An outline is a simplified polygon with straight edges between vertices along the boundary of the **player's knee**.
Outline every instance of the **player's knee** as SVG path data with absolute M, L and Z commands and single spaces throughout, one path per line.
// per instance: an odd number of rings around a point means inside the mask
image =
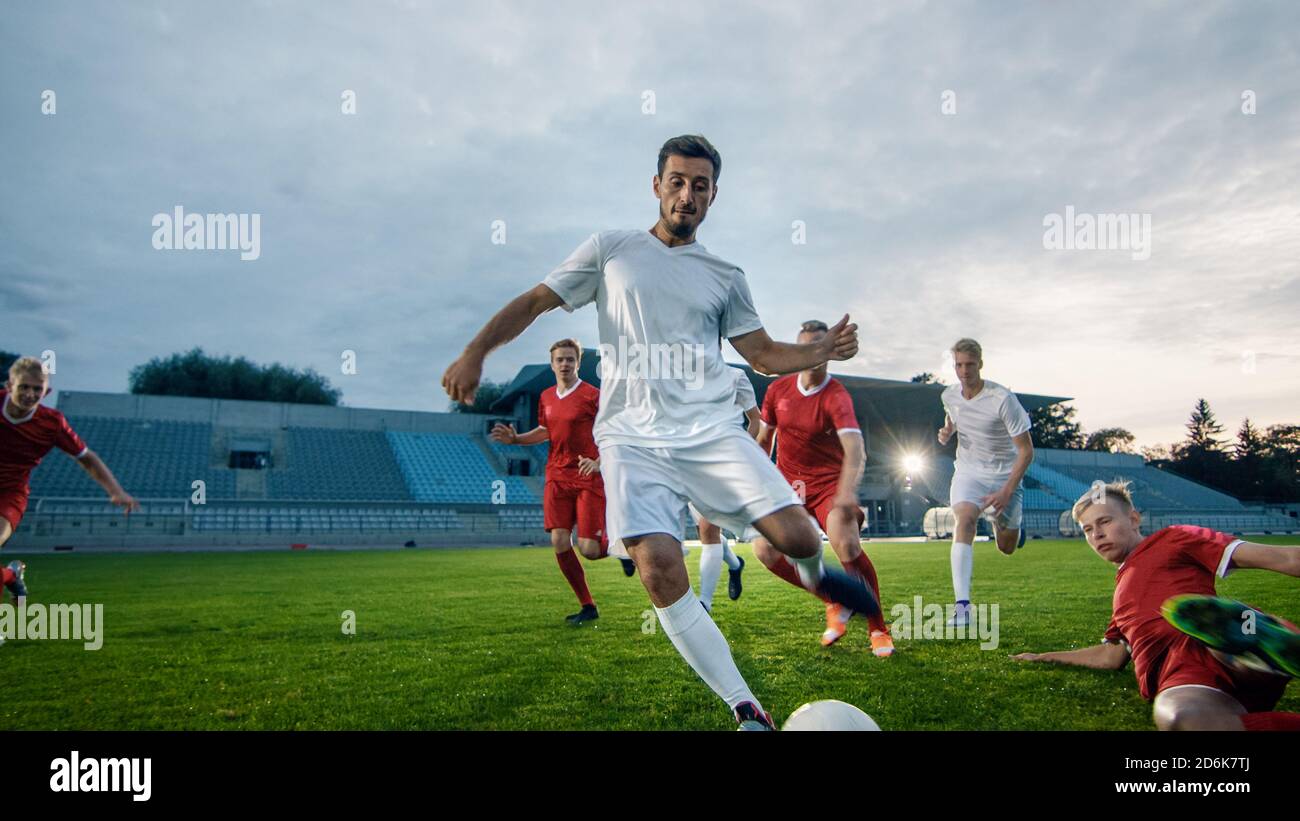
M 770 568 L 782 559 L 782 555 L 777 551 L 764 539 L 758 539 L 753 543 L 754 555 L 765 566 Z

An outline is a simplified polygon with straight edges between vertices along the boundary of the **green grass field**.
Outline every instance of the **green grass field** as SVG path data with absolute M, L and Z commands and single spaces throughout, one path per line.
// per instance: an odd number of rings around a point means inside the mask
M 573 628 L 562 619 L 577 607 L 547 547 L 509 549 L 27 556 L 31 602 L 104 603 L 103 649 L 87 652 L 78 641 L 10 641 L 0 648 L 4 684 L 0 724 L 15 729 L 733 729 L 729 713 L 680 658 L 656 623 L 639 579 L 625 579 L 616 560 L 583 563 L 602 616 L 595 624 Z M 834 697 L 859 705 L 887 729 L 1150 729 L 1150 716 L 1131 671 L 1109 672 L 1010 661 L 1011 653 L 1080 647 L 1098 641 L 1109 617 L 1114 570 L 1078 541 L 1032 541 L 1014 557 L 1002 557 L 988 542 L 976 545 L 974 599 L 1000 606 L 1000 646 L 982 651 L 977 641 L 903 640 L 891 660 L 871 657 L 865 623 L 859 620 L 839 644 L 826 650 L 817 643 L 825 615 L 819 602 L 776 579 L 752 559 L 748 545 L 745 595 L 738 603 L 726 599 L 724 572 L 713 612 L 751 686 L 779 722 L 804 701 Z M 928 604 L 950 601 L 948 544 L 870 543 L 866 545 L 879 570 L 886 607 L 920 594 Z M 1300 581 L 1261 571 L 1242 571 L 1219 584 L 1221 592 L 1293 620 L 1300 618 Z M 1300 687 L 1292 687 L 1280 709 L 1300 710 Z M 356 635 L 341 631 L 345 609 L 356 612 Z M 698 548 L 687 559 L 693 580 L 698 568 Z

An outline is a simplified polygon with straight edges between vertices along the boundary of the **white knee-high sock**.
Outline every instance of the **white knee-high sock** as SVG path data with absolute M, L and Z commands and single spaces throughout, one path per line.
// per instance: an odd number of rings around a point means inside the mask
M 722 558 L 730 570 L 736 570 L 740 568 L 740 561 L 731 548 L 730 541 L 724 537 L 722 541 Z
M 786 557 L 797 569 L 800 580 L 807 589 L 814 590 L 820 582 L 823 574 L 822 551 L 820 543 L 814 556 L 804 558 Z
M 699 599 L 711 610 L 714 592 L 721 574 L 723 545 L 719 544 L 702 544 L 699 564 L 700 588 Z
M 750 701 L 762 709 L 760 704 L 748 687 L 734 662 L 726 639 L 702 607 L 694 593 L 688 590 L 682 598 L 667 608 L 654 608 L 665 632 L 681 655 L 709 687 L 733 709 L 743 702 Z
M 969 601 L 971 583 L 973 559 L 973 544 L 960 542 L 954 538 L 951 549 L 950 558 L 955 601 Z

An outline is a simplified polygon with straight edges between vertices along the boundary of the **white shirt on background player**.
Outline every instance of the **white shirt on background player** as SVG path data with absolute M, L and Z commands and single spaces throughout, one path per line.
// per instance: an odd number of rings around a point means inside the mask
M 680 373 L 654 379 L 631 377 L 625 369 L 609 374 L 602 358 L 601 400 L 592 434 L 599 446 L 626 445 L 654 448 L 693 446 L 713 440 L 721 429 L 735 425 L 736 381 L 732 368 L 722 359 L 719 334 L 730 339 L 762 328 L 742 269 L 711 254 L 698 241 L 669 248 L 652 233 L 642 230 L 615 230 L 592 235 L 542 282 L 562 298 L 566 312 L 597 303 L 599 340 L 614 351 L 650 351 L 658 345 L 688 346 L 703 354 L 695 364 L 701 369 L 697 385 Z
M 731 367 L 735 374 L 735 395 L 734 399 L 735 405 L 741 414 L 746 414 L 749 410 L 757 408 L 756 394 L 748 377 L 742 369 Z
M 983 389 L 974 397 L 967 399 L 962 396 L 960 384 L 948 386 L 941 395 L 942 404 L 958 435 L 956 470 L 986 476 L 1005 476 L 1012 471 L 1017 455 L 1013 438 L 1032 429 L 1029 416 L 1013 392 L 997 383 L 985 379 Z

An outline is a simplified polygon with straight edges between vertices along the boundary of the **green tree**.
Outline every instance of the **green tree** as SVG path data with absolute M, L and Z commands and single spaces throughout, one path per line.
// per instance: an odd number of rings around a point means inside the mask
M 1083 447 L 1084 450 L 1117 453 L 1133 453 L 1133 444 L 1136 437 L 1124 428 L 1114 427 L 1100 429 L 1088 435 Z
M 1300 501 L 1300 425 L 1288 424 L 1272 425 L 1265 429 L 1266 456 L 1267 462 L 1266 471 L 1268 491 L 1267 495 L 1271 500 L 1292 502 Z
M 505 393 L 506 383 L 500 383 L 489 380 L 483 380 L 479 385 L 475 394 L 473 405 L 457 402 L 452 402 L 450 407 L 453 412 L 468 413 L 488 414 L 491 406 Z
M 129 391 L 136 394 L 167 395 L 209 398 L 329 405 L 337 405 L 342 391 L 331 386 L 327 378 L 311 369 L 298 370 L 276 363 L 262 367 L 242 357 L 213 357 L 197 347 L 183 354 L 178 353 L 164 358 L 155 358 L 132 369 L 129 376 Z
M 1224 429 L 1215 416 L 1207 401 L 1202 397 L 1195 404 L 1186 427 L 1188 434 L 1184 441 L 1175 446 L 1174 459 L 1176 470 L 1186 476 L 1202 483 L 1220 486 L 1228 483 L 1225 468 L 1228 461 L 1220 438 Z
M 910 382 L 920 384 L 945 384 L 938 376 L 931 372 L 922 372 L 911 377 Z
M 1239 429 L 1232 450 L 1232 466 L 1233 490 L 1236 495 L 1249 499 L 1260 499 L 1268 495 L 1267 456 L 1266 445 L 1258 429 L 1246 418 Z
M 1029 416 L 1032 424 L 1031 438 L 1035 448 L 1064 449 L 1083 449 L 1084 439 L 1080 424 L 1073 420 L 1078 410 L 1069 404 L 1058 403 L 1030 411 Z

